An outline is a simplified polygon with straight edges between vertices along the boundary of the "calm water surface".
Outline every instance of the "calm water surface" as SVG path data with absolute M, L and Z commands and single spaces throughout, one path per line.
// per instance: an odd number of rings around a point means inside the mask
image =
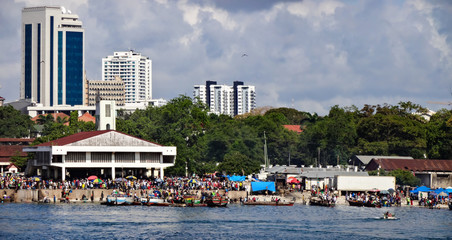
M 452 211 L 405 207 L 376 209 L 345 206 L 337 206 L 333 208 L 329 208 L 314 206 L 296 205 L 292 207 L 252 206 L 231 205 L 226 208 L 186 208 L 131 206 L 106 206 L 94 204 L 0 204 L 0 239 L 303 239 L 422 239 L 452 239 Z M 393 211 L 400 220 L 377 220 L 376 217 L 380 217 L 387 210 Z

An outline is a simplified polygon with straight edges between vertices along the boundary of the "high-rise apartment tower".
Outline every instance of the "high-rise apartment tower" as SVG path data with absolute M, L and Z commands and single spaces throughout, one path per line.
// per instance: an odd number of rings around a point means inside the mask
M 102 80 L 107 81 L 115 79 L 115 76 L 119 76 L 123 80 L 125 87 L 125 104 L 130 103 L 149 102 L 152 98 L 152 61 L 147 57 L 143 56 L 139 53 L 130 50 L 125 52 L 114 52 L 114 55 L 102 59 Z
M 257 107 L 255 101 L 256 95 L 255 90 L 255 86 L 245 85 L 243 82 L 235 81 L 232 86 L 224 85 L 217 85 L 217 81 L 206 81 L 206 85 L 195 85 L 193 93 L 196 102 L 198 98 L 201 102 L 205 103 L 211 113 L 228 115 L 233 116 L 239 115 L 250 112 Z
M 82 22 L 78 20 L 78 16 L 63 7 L 45 7 L 36 7 L 24 8 L 22 11 L 22 74 L 20 95 L 21 99 L 28 99 L 44 106 L 67 105 L 82 105 L 84 97 L 83 73 L 84 69 L 84 30 L 82 27 Z

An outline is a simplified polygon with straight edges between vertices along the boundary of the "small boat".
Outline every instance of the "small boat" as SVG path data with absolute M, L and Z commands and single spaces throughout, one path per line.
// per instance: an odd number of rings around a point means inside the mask
M 336 204 L 332 201 L 325 200 L 320 198 L 321 197 L 311 197 L 309 202 L 311 206 L 312 205 L 319 206 L 334 207 L 335 205 Z
M 356 200 L 347 200 L 350 206 L 367 207 L 373 207 L 380 208 L 381 206 L 382 205 L 377 202 L 373 201 L 374 202 L 369 201 L 367 202 Z
M 388 217 L 390 216 L 384 217 L 385 216 L 381 217 L 377 217 L 374 219 L 381 220 L 398 220 L 400 219 L 394 216 Z
M 201 199 L 197 199 L 195 196 L 191 196 L 187 195 L 188 196 L 184 196 L 184 200 L 187 207 L 207 207 L 207 204 L 202 202 Z
M 106 204 L 109 205 L 132 205 L 134 201 L 133 197 L 120 193 L 115 193 L 111 195 L 106 196 L 108 197 L 107 198 Z
M 278 206 L 293 206 L 294 204 L 294 202 L 290 202 L 272 201 L 255 201 L 257 202 L 251 201 L 246 201 L 248 202 L 243 202 L 243 205 L 255 205 L 253 206 L 260 205 Z
M 207 207 L 226 207 L 228 203 L 228 200 L 221 197 L 211 197 L 206 200 Z

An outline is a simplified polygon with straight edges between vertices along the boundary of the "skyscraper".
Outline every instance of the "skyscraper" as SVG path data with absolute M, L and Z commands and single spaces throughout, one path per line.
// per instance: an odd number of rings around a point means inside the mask
M 22 11 L 22 60 L 21 99 L 28 99 L 44 106 L 67 105 L 82 105 L 84 93 L 83 81 L 84 61 L 84 30 L 82 27 L 82 22 L 78 20 L 78 16 L 63 7 L 36 7 L 24 8 Z
M 152 100 L 152 61 L 148 58 L 132 50 L 125 52 L 114 52 L 114 55 L 102 59 L 102 80 L 107 81 L 115 79 L 115 76 L 119 76 L 124 82 L 125 86 L 125 103 L 131 103 L 148 102 Z

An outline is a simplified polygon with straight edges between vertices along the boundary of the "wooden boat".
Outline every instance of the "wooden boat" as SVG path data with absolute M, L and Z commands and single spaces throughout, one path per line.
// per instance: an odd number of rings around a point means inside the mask
M 202 199 L 198 199 L 194 196 L 184 196 L 184 200 L 187 207 L 206 207 L 208 206 L 207 203 L 204 203 L 200 200 Z
M 109 205 L 132 205 L 134 201 L 133 198 L 133 197 L 119 193 L 114 193 L 116 194 L 108 195 L 107 198 L 106 204 Z
M 350 206 L 367 207 L 374 207 L 379 208 L 382 206 L 377 202 L 370 202 L 372 201 L 365 202 L 357 200 L 347 200 Z
M 335 206 L 335 203 L 331 201 L 320 199 L 322 198 L 316 197 L 311 197 L 310 200 L 310 205 L 320 206 L 333 207 Z
M 273 201 L 264 202 L 262 201 L 255 201 L 257 202 L 251 201 L 246 201 L 248 202 L 243 202 L 243 205 L 255 205 L 253 206 L 260 205 L 278 206 L 293 206 L 294 204 L 294 202 L 285 202 L 277 201 L 279 202 Z
M 228 203 L 228 200 L 221 197 L 211 197 L 206 200 L 207 207 L 226 207 Z

